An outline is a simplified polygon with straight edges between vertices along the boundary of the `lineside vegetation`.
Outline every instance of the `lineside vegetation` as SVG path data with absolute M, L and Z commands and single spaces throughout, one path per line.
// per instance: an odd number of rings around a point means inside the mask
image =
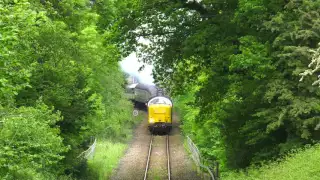
M 163 87 L 175 98 L 181 114 L 183 132 L 191 137 L 198 145 L 204 157 L 210 161 L 219 161 L 223 172 L 241 170 L 252 166 L 255 170 L 247 170 L 255 178 L 264 178 L 255 172 L 267 174 L 274 170 L 265 165 L 262 169 L 254 168 L 263 162 L 284 157 L 293 150 L 301 148 L 308 144 L 312 146 L 320 142 L 320 90 L 318 86 L 320 27 L 320 1 L 312 0 L 251 0 L 204 0 L 200 1 L 180 0 L 97 0 L 93 1 L 81 0 L 1 0 L 0 8 L 0 148 L 0 179 L 45 179 L 82 178 L 87 171 L 87 163 L 76 156 L 87 149 L 93 136 L 105 139 L 109 138 L 123 140 L 128 139 L 129 129 L 134 123 L 131 117 L 132 105 L 124 97 L 124 75 L 119 71 L 118 60 L 134 51 L 143 52 L 138 54 L 141 60 L 154 65 L 154 78 L 158 85 Z M 319 152 L 318 146 L 314 146 L 281 163 L 277 163 L 278 168 L 285 164 L 300 167 L 294 159 L 312 152 Z M 147 38 L 151 44 L 141 44 L 140 38 Z M 314 166 L 310 166 L 314 172 L 319 171 Z M 225 176 L 231 178 L 238 175 L 230 174 Z
M 0 179 L 82 179 L 88 171 L 86 160 L 77 157 L 91 145 L 90 138 L 95 137 L 101 139 L 111 139 L 121 141 L 127 140 L 134 121 L 132 117 L 132 104 L 124 98 L 124 76 L 118 66 L 121 56 L 118 49 L 111 39 L 114 35 L 112 28 L 120 12 L 121 6 L 114 1 L 103 0 L 99 1 L 73 0 L 66 0 L 62 1 L 50 0 L 41 1 L 35 0 L 0 0 L 0 7 L 0 163 Z
M 154 64 L 154 76 L 157 83 L 162 86 L 174 97 L 183 117 L 182 126 L 184 133 L 190 136 L 199 147 L 204 157 L 211 161 L 220 161 L 221 171 L 238 170 L 284 156 L 292 150 L 303 147 L 307 144 L 315 145 L 320 139 L 320 97 L 319 82 L 317 76 L 319 67 L 320 17 L 320 1 L 310 0 L 257 0 L 253 1 L 243 0 L 205 0 L 199 1 L 177 0 L 168 1 L 158 0 L 143 0 L 130 3 L 133 9 L 119 25 L 123 38 L 122 51 L 128 52 L 132 49 L 141 49 L 140 59 Z M 145 45 L 138 42 L 141 37 L 150 40 L 151 44 Z
M 320 179 L 320 173 L 319 169 L 320 163 L 320 145 L 315 145 L 317 146 L 303 148 L 290 153 L 284 157 L 280 160 L 272 162 L 264 162 L 261 166 L 257 167 L 258 166 L 253 166 L 249 168 L 245 171 L 235 172 L 231 172 L 225 173 L 221 179 L 226 180 L 252 180 L 263 179 L 270 180 L 274 179 L 281 180 L 298 180 L 296 179 L 307 180 L 312 179 L 316 180 Z

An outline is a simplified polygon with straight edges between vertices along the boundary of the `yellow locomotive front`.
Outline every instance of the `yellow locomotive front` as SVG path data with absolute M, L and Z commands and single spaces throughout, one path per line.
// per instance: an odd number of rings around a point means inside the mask
M 169 133 L 172 127 L 172 102 L 169 98 L 160 96 L 158 96 L 153 98 L 147 103 L 148 109 L 148 126 L 151 133 Z

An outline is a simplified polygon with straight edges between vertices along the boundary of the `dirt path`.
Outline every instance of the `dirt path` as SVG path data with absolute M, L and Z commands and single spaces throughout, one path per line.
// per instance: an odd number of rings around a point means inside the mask
M 146 164 L 147 157 L 150 139 L 150 134 L 147 127 L 147 122 L 146 118 L 137 128 L 134 133 L 134 137 L 126 153 L 120 162 L 118 168 L 114 172 L 110 180 L 142 180 L 144 176 L 144 172 Z M 194 169 L 192 160 L 188 156 L 183 146 L 183 139 L 180 133 L 179 122 L 177 116 L 173 116 L 173 128 L 170 134 L 170 146 L 171 174 L 171 180 L 196 180 L 201 179 L 196 173 Z M 166 172 L 166 167 L 163 162 L 159 160 L 159 164 L 153 164 L 152 167 L 159 167 L 159 169 L 152 168 L 156 173 L 164 171 L 164 175 Z M 157 179 L 167 179 L 166 176 L 159 175 Z M 166 159 L 166 157 L 163 158 Z

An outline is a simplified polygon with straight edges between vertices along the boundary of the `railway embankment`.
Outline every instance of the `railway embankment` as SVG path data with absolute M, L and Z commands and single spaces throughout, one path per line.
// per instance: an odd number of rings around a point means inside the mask
M 150 141 L 151 135 L 147 127 L 147 118 L 135 129 L 134 136 L 124 156 L 120 161 L 118 167 L 114 171 L 111 180 L 140 180 L 144 178 L 149 151 Z M 170 173 L 171 179 L 188 180 L 196 180 L 201 178 L 197 174 L 191 158 L 188 155 L 183 145 L 183 138 L 179 126 L 179 120 L 176 115 L 173 118 L 173 127 L 171 132 L 169 135 L 169 141 L 168 148 L 170 156 Z M 148 174 L 147 179 L 168 179 L 168 168 L 166 150 L 166 140 L 165 142 L 166 136 L 155 136 L 153 140 L 152 150 L 150 160 L 150 165 Z

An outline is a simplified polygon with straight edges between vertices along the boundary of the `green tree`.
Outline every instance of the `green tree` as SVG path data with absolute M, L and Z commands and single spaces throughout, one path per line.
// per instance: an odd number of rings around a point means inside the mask
M 2 148 L 0 150 L 0 177 L 4 179 L 53 179 L 63 174 L 63 170 L 60 165 L 65 153 L 68 149 L 63 143 L 63 139 L 59 136 L 60 132 L 59 128 L 55 124 L 59 121 L 61 121 L 61 117 L 59 113 L 53 113 L 52 110 L 43 104 L 38 104 L 35 108 L 31 107 L 21 107 L 17 109 L 10 110 L 3 108 L 0 109 L 1 119 L 0 144 Z
M 1 174 L 9 179 L 23 177 L 23 173 L 27 173 L 30 179 L 43 178 L 47 175 L 36 174 L 41 171 L 49 173 L 48 177 L 56 178 L 64 173 L 80 178 L 85 171 L 86 162 L 77 158 L 79 154 L 88 148 L 91 137 L 101 137 L 125 139 L 129 129 L 133 123 L 130 117 L 132 106 L 124 96 L 124 76 L 119 68 L 118 62 L 121 58 L 118 48 L 111 40 L 114 35 L 111 29 L 118 12 L 113 1 L 104 1 L 105 4 L 83 1 L 70 0 L 62 1 L 7 0 L 0 2 L 0 38 L 1 42 L 0 59 L 0 100 L 4 115 L 9 116 L 11 112 L 21 116 L 20 121 L 26 124 L 32 113 L 47 113 L 38 109 L 39 99 L 50 108 L 50 113 L 55 114 L 59 111 L 61 118 L 49 125 L 46 131 L 55 132 L 58 139 L 63 140 L 63 146 L 55 144 L 58 149 L 40 156 L 44 158 L 57 155 L 56 160 L 52 160 L 55 168 L 45 166 L 40 168 L 38 164 L 30 166 L 25 172 L 18 168 L 27 167 L 21 162 L 21 167 L 10 170 L 4 166 L 1 170 Z M 21 134 L 35 133 L 31 135 L 40 140 L 37 146 L 41 147 L 43 138 L 48 138 L 48 141 L 58 141 L 51 135 L 40 137 L 40 134 L 28 129 Z M 46 127 L 45 119 L 41 122 L 41 116 L 34 119 L 40 123 L 30 123 L 34 129 Z M 0 132 L 6 130 L 7 134 L 14 133 L 14 129 L 6 126 L 9 122 L 5 121 L 5 126 L 0 127 Z M 20 144 L 12 147 L 12 151 L 27 148 L 29 144 Z M 107 8 L 115 14 L 105 18 L 102 10 Z M 38 151 L 29 152 L 28 156 L 37 156 Z M 11 163 L 8 155 L 1 160 Z M 51 176 L 54 169 L 58 172 L 56 176 Z M 62 147 L 70 147 L 67 150 Z M 13 163 L 19 159 L 13 159 Z M 13 175 L 17 172 L 17 176 Z
M 313 1 L 267 1 L 261 0 L 253 1 L 241 0 L 228 2 L 212 0 L 200 1 L 170 1 L 146 0 L 133 7 L 134 11 L 128 11 L 124 19 L 119 21 L 121 33 L 119 39 L 124 54 L 134 49 L 141 50 L 140 59 L 145 62 L 152 62 L 155 67 L 154 76 L 157 83 L 169 89 L 172 96 L 176 96 L 185 113 L 183 123 L 185 133 L 192 136 L 197 143 L 205 157 L 211 160 L 220 160 L 223 168 L 242 168 L 247 166 L 251 163 L 257 163 L 280 155 L 306 143 L 310 143 L 320 138 L 314 127 L 319 121 L 319 89 L 311 85 L 315 78 L 309 78 L 299 83 L 300 74 L 305 70 L 310 61 L 312 54 L 307 50 L 315 49 L 319 39 L 318 17 L 319 2 Z M 141 37 L 147 38 L 152 44 L 144 45 L 137 40 Z

